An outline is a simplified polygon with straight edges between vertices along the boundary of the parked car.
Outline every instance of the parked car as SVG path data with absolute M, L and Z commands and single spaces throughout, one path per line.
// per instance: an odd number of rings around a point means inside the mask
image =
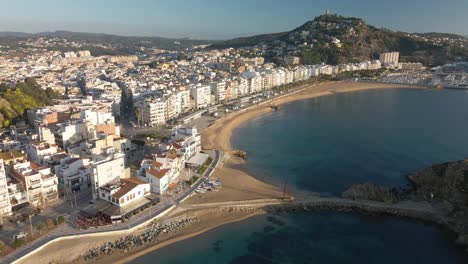
M 24 232 L 20 232 L 18 233 L 13 236 L 13 240 L 15 240 L 26 239 L 26 238 L 28 234 Z

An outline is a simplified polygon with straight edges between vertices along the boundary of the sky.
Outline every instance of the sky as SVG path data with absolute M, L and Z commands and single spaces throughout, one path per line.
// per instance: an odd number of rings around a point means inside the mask
M 185 37 L 200 39 L 222 39 L 266 33 L 289 31 L 323 13 L 328 9 L 332 12 L 345 16 L 361 17 L 368 23 L 374 26 L 409 32 L 444 32 L 468 35 L 468 0 L 301 0 L 13 0 L 0 0 L 0 31 L 37 32 L 63 30 L 137 36 Z

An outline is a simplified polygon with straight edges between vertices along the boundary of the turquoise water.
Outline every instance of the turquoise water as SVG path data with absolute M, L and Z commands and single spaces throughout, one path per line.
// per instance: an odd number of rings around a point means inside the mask
M 463 91 L 447 90 L 394 90 L 358 91 L 292 103 L 281 107 L 280 111 L 251 120 L 238 129 L 233 138 L 233 146 L 248 152 L 249 158 L 246 169 L 268 182 L 281 184 L 287 177 L 291 192 L 295 190 L 339 194 L 350 184 L 369 181 L 392 186 L 406 186 L 405 174 L 420 169 L 433 163 L 461 159 L 468 155 L 468 94 Z M 141 257 L 131 263 L 459 263 L 468 263 L 467 259 L 462 250 L 456 247 L 448 236 L 434 226 L 428 226 L 405 220 L 386 218 L 371 218 L 352 214 L 322 213 L 299 213 L 276 216 L 262 216 L 220 227 L 189 240 L 179 242 Z

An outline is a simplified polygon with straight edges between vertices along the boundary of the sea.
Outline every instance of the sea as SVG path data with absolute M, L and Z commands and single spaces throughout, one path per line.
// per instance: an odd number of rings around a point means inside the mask
M 387 89 L 342 93 L 281 105 L 279 110 L 250 120 L 236 130 L 231 141 L 235 148 L 247 151 L 248 159 L 244 169 L 264 181 L 286 188 L 287 193 L 298 195 L 317 193 L 324 195 L 339 195 L 352 184 L 370 182 L 400 188 L 408 187 L 407 175 L 435 163 L 457 160 L 468 157 L 468 93 L 462 90 L 410 89 Z M 457 264 L 468 263 L 467 254 L 453 242 L 453 236 L 434 226 L 409 220 L 385 217 L 372 217 L 332 212 L 303 212 L 277 215 L 264 215 L 218 227 L 193 238 L 175 243 L 138 258 L 130 263 L 240 263 L 346 263 L 418 263 Z

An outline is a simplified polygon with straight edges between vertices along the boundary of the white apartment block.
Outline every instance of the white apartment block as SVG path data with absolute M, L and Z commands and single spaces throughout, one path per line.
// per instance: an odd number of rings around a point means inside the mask
M 70 122 L 62 123 L 57 125 L 57 129 L 54 131 L 55 141 L 58 146 L 64 149 L 68 147 L 71 144 L 84 138 L 87 138 L 87 128 L 86 124 L 80 121 Z
M 190 93 L 188 90 L 184 90 L 182 91 L 178 91 L 176 94 L 176 115 L 178 116 L 184 113 L 188 112 L 191 107 L 190 100 Z
M 195 107 L 196 109 L 200 109 L 205 108 L 211 105 L 211 87 L 210 85 L 206 85 L 198 84 L 200 85 L 191 86 L 190 90 L 191 94 L 192 97 L 195 103 Z
M 9 198 L 9 195 L 7 185 L 7 175 L 5 170 L 4 163 L 3 159 L 0 159 L 0 217 L 11 215 L 12 209 Z
M 27 161 L 25 162 L 19 162 L 10 166 L 11 175 L 23 184 L 28 196 L 28 200 L 31 205 L 38 207 L 46 207 L 48 203 L 57 199 L 58 197 L 58 180 L 56 176 L 51 173 L 51 167 L 42 167 L 32 162 Z
M 96 199 L 98 196 L 98 189 L 103 186 L 109 183 L 115 182 L 124 177 L 125 175 L 124 159 L 124 155 L 120 153 L 114 153 L 106 156 L 99 155 L 93 156 L 90 179 L 91 177 L 91 186 L 93 193 L 93 199 Z
M 218 103 L 218 104 L 226 101 L 226 91 L 227 85 L 225 81 L 220 81 L 211 84 L 211 91 L 215 96 L 216 103 Z
M 166 115 L 167 103 L 160 98 L 153 98 L 151 99 L 147 99 L 143 101 L 141 110 L 142 112 L 142 123 L 147 126 L 153 127 L 167 124 L 166 123 Z
M 169 120 L 171 120 L 177 117 L 177 95 L 172 93 L 173 94 L 164 95 L 163 98 L 166 104 L 165 111 L 165 122 Z
M 397 67 L 399 62 L 399 52 L 386 52 L 384 53 L 380 53 L 379 55 L 379 59 L 382 65 L 386 67 Z
M 181 147 L 183 154 L 185 160 L 188 160 L 196 154 L 201 151 L 201 135 L 198 131 L 196 127 L 175 127 L 173 130 L 173 135 L 171 141 L 175 143 Z
M 109 112 L 101 110 L 92 110 L 86 109 L 88 110 L 83 110 L 81 113 L 81 119 L 85 121 L 90 122 L 95 126 L 97 125 L 104 124 L 115 123 L 115 119 L 112 112 Z
M 59 190 L 63 193 L 71 193 L 74 191 L 79 191 L 83 189 L 88 189 L 91 182 L 91 174 L 92 170 L 91 165 L 89 159 L 67 157 L 67 158 L 61 160 L 59 165 L 54 166 L 56 176 L 57 176 L 59 184 Z
M 53 155 L 57 153 L 58 151 L 57 145 L 44 142 L 40 142 L 36 141 L 30 143 L 26 145 L 26 151 L 28 154 L 31 161 L 41 165 L 51 164 L 52 160 Z

